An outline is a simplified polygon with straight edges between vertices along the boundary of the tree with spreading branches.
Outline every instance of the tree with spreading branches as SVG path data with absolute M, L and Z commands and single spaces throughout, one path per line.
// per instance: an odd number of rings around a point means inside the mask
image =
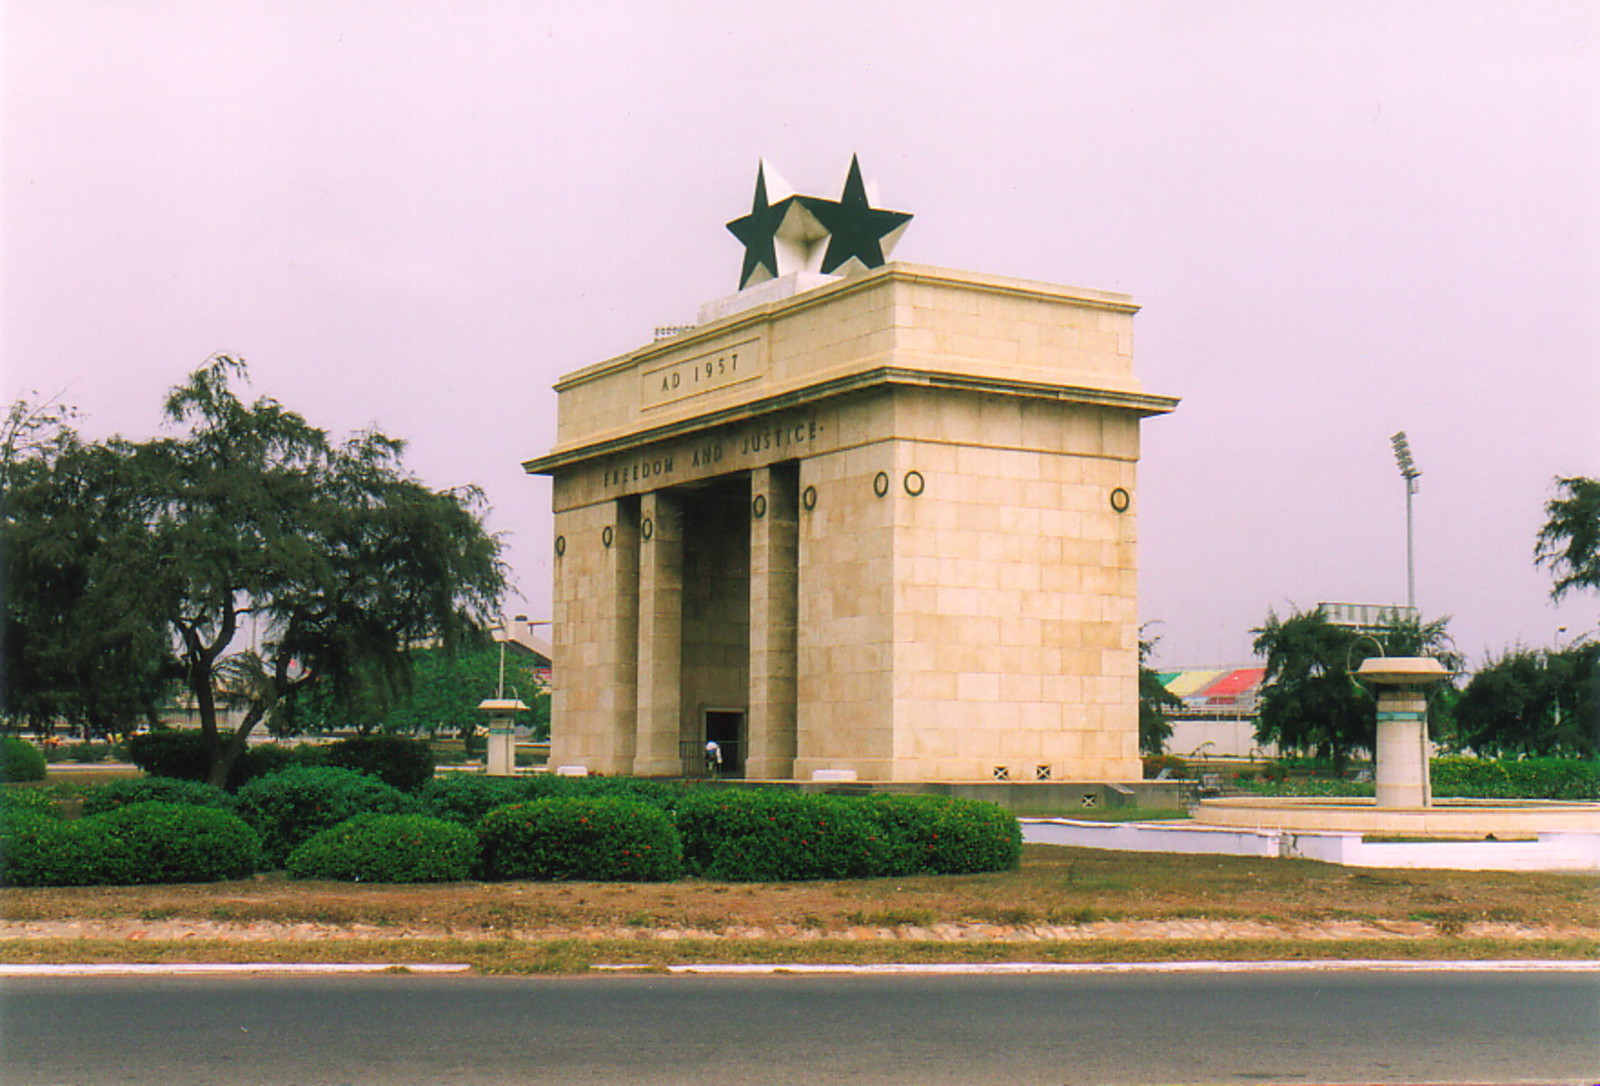
M 1267 658 L 1256 735 L 1261 742 L 1274 742 L 1284 749 L 1309 750 L 1341 767 L 1355 751 L 1372 751 L 1377 740 L 1374 696 L 1353 677 L 1365 658 L 1382 655 L 1433 655 L 1453 671 L 1461 665 L 1447 632 L 1448 618 L 1430 621 L 1404 620 L 1367 633 L 1331 622 L 1321 607 L 1281 619 L 1272 611 L 1263 626 L 1255 629 L 1254 652 Z M 1429 695 L 1435 708 L 1453 696 L 1452 684 L 1442 684 Z
M 475 489 L 433 491 L 402 468 L 403 443 L 374 429 L 338 442 L 271 398 L 242 401 L 233 386 L 248 379 L 243 362 L 217 356 L 170 392 L 164 415 L 177 434 L 139 443 L 119 439 L 81 448 L 98 459 L 95 485 L 57 500 L 77 500 L 85 526 L 81 539 L 61 540 L 60 560 L 81 563 L 81 608 L 88 626 L 120 609 L 128 622 L 160 635 L 168 663 L 192 700 L 209 750 L 211 782 L 222 785 L 255 727 L 316 687 L 336 700 L 383 705 L 404 690 L 410 674 L 404 651 L 425 642 L 450 647 L 491 620 L 505 586 L 499 543 L 481 524 L 481 494 Z M 219 723 L 219 699 L 224 692 L 246 705 L 242 723 L 226 734 Z
M 1600 480 L 1583 477 L 1561 477 L 1555 481 L 1559 496 L 1551 499 L 1545 505 L 1547 520 L 1537 537 L 1535 559 L 1537 564 L 1549 567 L 1555 578 L 1551 594 L 1556 601 L 1574 589 L 1600 590 Z

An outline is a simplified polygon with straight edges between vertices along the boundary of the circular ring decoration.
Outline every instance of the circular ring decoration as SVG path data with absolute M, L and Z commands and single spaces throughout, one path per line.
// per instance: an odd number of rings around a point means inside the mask
M 752 501 L 752 514 L 755 519 L 761 519 L 765 516 L 767 509 L 767 498 L 765 494 L 756 494 Z
M 1131 496 L 1127 490 L 1121 487 L 1117 487 L 1110 492 L 1110 503 L 1113 510 L 1119 513 L 1125 513 L 1131 506 Z
M 881 471 L 876 474 L 873 483 L 873 489 L 876 495 L 880 498 L 886 496 L 889 488 L 889 478 L 886 472 Z
M 608 525 L 602 530 L 602 541 L 604 546 L 608 548 L 612 546 L 614 541 L 614 531 L 613 527 Z
M 925 479 L 920 472 L 913 470 L 905 475 L 903 482 L 905 491 L 912 496 L 919 496 L 925 489 Z
M 564 535 L 558 535 L 555 540 L 554 544 L 555 554 L 559 557 L 564 555 L 566 548 L 566 540 Z
M 642 538 L 648 542 L 653 536 L 654 530 L 654 525 L 653 518 L 646 517 L 642 520 L 640 529 Z
M 813 510 L 817 503 L 817 494 L 815 486 L 807 486 L 803 491 L 801 500 L 802 504 L 806 510 Z

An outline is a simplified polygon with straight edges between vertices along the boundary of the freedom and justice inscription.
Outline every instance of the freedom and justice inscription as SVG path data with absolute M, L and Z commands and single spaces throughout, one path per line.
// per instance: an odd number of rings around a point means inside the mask
M 793 450 L 796 456 L 801 447 L 809 446 L 826 432 L 826 425 L 814 416 L 762 423 L 732 430 L 708 440 L 699 440 L 686 447 L 676 447 L 666 452 L 651 452 L 605 468 L 600 477 L 605 488 L 623 487 L 641 481 L 669 484 L 682 468 L 692 469 L 686 474 L 695 477 L 704 474 L 706 469 L 727 467 L 727 471 L 750 465 L 745 462 L 750 457 L 758 460 L 773 459 L 762 455 Z

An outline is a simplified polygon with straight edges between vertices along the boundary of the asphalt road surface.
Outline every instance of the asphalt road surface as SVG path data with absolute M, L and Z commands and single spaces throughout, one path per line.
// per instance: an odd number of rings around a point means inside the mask
M 1387 1083 L 1596 1082 L 1600 1077 L 1600 974 L 1342 973 L 903 977 L 722 977 L 618 975 L 562 979 L 397 976 L 324 977 L 44 978 L 5 981 L 0 988 L 0 1062 L 6 1083 L 277 1084 L 500 1084 L 505 1083 L 784 1084 Z

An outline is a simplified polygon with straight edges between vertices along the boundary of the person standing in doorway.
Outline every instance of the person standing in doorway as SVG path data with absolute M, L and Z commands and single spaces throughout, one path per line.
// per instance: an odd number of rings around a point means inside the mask
M 722 755 L 720 745 L 714 740 L 708 739 L 705 745 L 705 761 L 708 774 L 713 777 L 719 777 L 722 761 Z

